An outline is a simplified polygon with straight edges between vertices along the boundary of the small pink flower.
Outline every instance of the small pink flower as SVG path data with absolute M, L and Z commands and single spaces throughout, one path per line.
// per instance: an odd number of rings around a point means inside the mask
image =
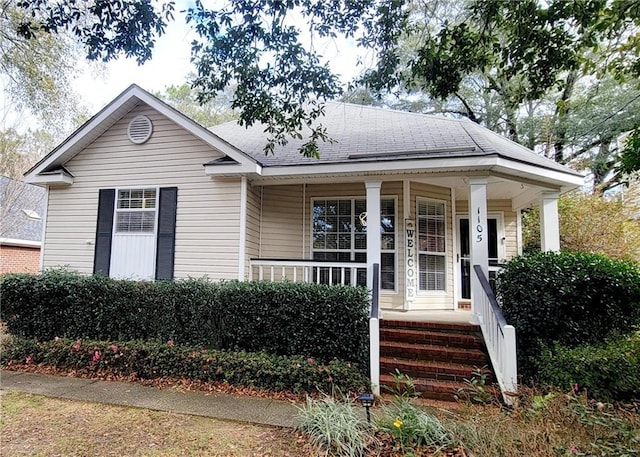
M 206 354 L 207 350 L 205 349 L 201 349 L 201 352 L 202 354 Z
M 93 362 L 97 362 L 101 358 L 100 353 L 99 351 L 95 351 L 93 357 Z
M 79 339 L 77 339 L 76 344 L 73 345 L 72 348 L 77 351 L 80 350 L 81 346 L 81 340 Z
M 55 343 L 59 342 L 60 338 L 56 336 L 54 339 L 54 342 L 57 342 Z
M 114 353 L 118 351 L 118 347 L 116 345 L 112 345 L 108 347 L 114 352 Z
M 25 362 L 27 365 L 31 363 L 32 359 L 32 357 L 31 356 L 27 356 L 25 360 Z
M 596 405 L 597 409 L 601 411 L 602 410 L 605 408 L 605 404 L 601 402 L 597 402 Z
M 573 388 L 574 392 L 578 392 L 579 390 L 579 386 L 576 382 L 576 384 L 574 384 Z
M 307 359 L 307 362 L 310 364 L 314 364 L 315 362 L 315 360 L 311 357 Z
M 173 339 L 169 339 L 167 342 L 168 347 L 169 346 L 173 346 L 174 344 L 174 343 Z
M 331 382 L 329 383 L 333 382 L 333 379 L 330 375 L 328 378 L 328 382 Z
M 572 453 L 576 453 L 580 450 L 575 446 L 571 446 L 569 449 L 570 452 Z

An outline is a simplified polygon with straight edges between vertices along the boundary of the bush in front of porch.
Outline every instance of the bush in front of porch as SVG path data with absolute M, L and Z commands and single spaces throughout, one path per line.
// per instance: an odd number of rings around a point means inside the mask
M 516 327 L 519 372 L 525 380 L 546 381 L 539 375 L 555 371 L 552 367 L 542 367 L 540 363 L 551 363 L 555 358 L 541 355 L 554 350 L 558 352 L 587 345 L 600 345 L 631 334 L 640 327 L 640 266 L 636 263 L 611 259 L 601 255 L 577 252 L 541 253 L 515 258 L 508 262 L 497 281 L 497 295 L 507 321 Z M 588 376 L 574 382 L 582 386 Z M 613 366 L 609 373 L 616 373 Z
M 264 351 L 274 355 L 291 355 L 311 357 L 323 362 L 337 358 L 366 366 L 368 358 L 368 292 L 364 288 L 283 282 L 213 282 L 202 279 L 149 282 L 116 280 L 101 276 L 86 276 L 64 270 L 51 270 L 38 275 L 13 274 L 0 278 L 0 293 L 2 300 L 0 319 L 6 323 L 9 332 L 16 336 L 44 341 L 65 337 L 74 340 L 78 338 L 103 341 L 126 341 L 139 340 L 164 343 L 171 340 L 178 344 L 228 350 Z

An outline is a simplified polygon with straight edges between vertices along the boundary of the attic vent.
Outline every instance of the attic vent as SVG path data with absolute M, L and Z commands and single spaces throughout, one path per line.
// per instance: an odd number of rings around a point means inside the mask
M 143 115 L 139 115 L 132 119 L 128 126 L 128 137 L 130 141 L 136 144 L 142 144 L 146 142 L 150 137 L 153 131 L 153 126 L 151 121 L 148 117 Z

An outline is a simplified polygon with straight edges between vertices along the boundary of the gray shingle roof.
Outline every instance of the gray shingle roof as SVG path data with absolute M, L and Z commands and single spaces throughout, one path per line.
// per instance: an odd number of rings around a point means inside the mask
M 6 238 L 30 241 L 41 241 L 42 235 L 42 219 L 35 219 L 29 216 L 31 210 L 40 217 L 44 218 L 46 192 L 43 188 L 2 176 L 0 180 L 0 208 L 2 208 L 0 224 L 0 238 Z
M 264 166 L 306 165 L 349 162 L 360 160 L 390 160 L 409 157 L 448 157 L 496 155 L 545 168 L 578 175 L 575 171 L 543 157 L 523 146 L 511 141 L 492 131 L 465 119 L 455 119 L 345 103 L 327 102 L 325 116 L 321 122 L 335 143 L 324 142 L 319 144 L 320 159 L 305 158 L 297 151 L 304 141 L 292 139 L 286 146 L 276 146 L 274 155 L 265 156 L 263 149 L 267 138 L 263 125 L 256 125 L 246 128 L 232 122 L 214 126 L 210 130 L 257 161 Z

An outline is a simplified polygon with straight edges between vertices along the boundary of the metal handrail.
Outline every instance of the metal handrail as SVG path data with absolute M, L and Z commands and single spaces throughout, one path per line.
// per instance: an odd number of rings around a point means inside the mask
M 506 321 L 489 282 L 484 273 L 480 265 L 474 265 L 473 267 L 475 272 L 477 275 L 481 285 L 490 303 L 497 320 L 500 325 L 501 329 L 508 324 Z

